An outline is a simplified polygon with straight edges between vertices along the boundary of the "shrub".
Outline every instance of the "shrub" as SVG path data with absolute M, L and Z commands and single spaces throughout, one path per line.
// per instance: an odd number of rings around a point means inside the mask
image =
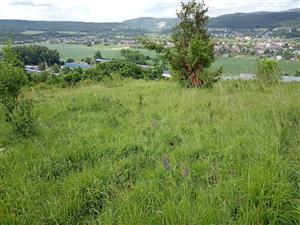
M 47 82 L 47 81 L 50 77 L 51 76 L 50 73 L 46 72 L 48 71 L 44 71 L 40 73 L 34 73 L 30 75 L 30 78 L 32 82 L 37 83 L 42 83 Z
M 96 68 L 90 68 L 86 70 L 83 75 L 84 77 L 84 79 L 88 79 L 96 81 L 101 81 L 105 76 L 102 71 Z
M 63 86 L 64 80 L 62 76 L 59 76 L 51 75 L 48 79 L 46 83 L 50 85 L 52 85 Z
M 34 119 L 31 114 L 33 106 L 32 102 L 28 100 L 20 100 L 19 97 L 22 87 L 26 84 L 27 78 L 23 70 L 23 69 L 11 65 L 4 62 L 0 62 L 0 102 L 4 108 L 6 121 L 10 123 L 13 127 L 16 132 L 26 138 L 32 135 L 36 132 L 36 124 Z
M 7 63 L 16 67 L 23 68 L 24 66 L 23 62 L 19 59 L 19 56 L 13 48 L 12 46 L 12 42 L 10 42 L 2 49 L 3 53 L 3 61 Z
M 261 60 L 257 60 L 256 71 L 256 78 L 264 83 L 272 84 L 270 83 L 278 83 L 280 78 L 281 72 L 281 71 L 276 61 L 268 59 L 265 59 Z
M 82 80 L 83 78 L 82 74 L 78 72 L 71 72 L 65 75 L 64 76 L 63 78 L 65 82 L 66 82 L 70 85 L 73 85 Z
M 134 63 L 122 60 L 112 60 L 114 61 L 107 62 L 100 64 L 97 65 L 96 70 L 98 70 L 97 74 L 101 74 L 102 77 L 109 76 L 114 73 L 119 73 L 121 76 L 126 77 L 132 77 L 136 79 L 142 78 L 143 76 L 143 72 L 142 68 L 141 68 L 135 64 Z
M 64 66 L 61 71 L 62 74 L 67 74 L 71 72 L 71 71 L 70 67 L 66 66 Z
M 12 124 L 14 129 L 16 133 L 26 138 L 27 138 L 36 134 L 37 130 L 37 126 L 36 121 L 32 115 L 32 111 L 33 107 L 32 101 L 28 100 L 20 100 L 16 105 L 12 113 L 10 111 L 6 111 L 6 121 Z
M 163 71 L 163 67 L 162 67 L 158 65 L 157 65 L 153 67 L 148 69 L 144 72 L 144 78 L 148 80 L 158 80 L 162 77 Z
M 52 68 L 52 71 L 55 73 L 59 73 L 60 71 L 60 66 L 58 64 L 54 64 Z
M 95 52 L 94 57 L 95 61 L 97 59 L 102 59 L 102 55 L 100 51 L 96 51 L 98 52 Z
M 108 87 L 119 87 L 123 85 L 125 78 L 123 77 L 118 73 L 112 73 L 110 77 L 105 77 L 103 80 L 104 84 Z
M 14 66 L 4 62 L 0 62 L 0 72 L 1 70 L 0 77 L 0 100 L 2 104 L 11 104 L 17 101 L 17 99 L 21 91 L 21 89 L 25 84 L 27 80 L 23 69 Z
M 124 49 L 122 50 L 121 51 L 121 55 L 124 59 L 133 63 L 143 65 L 147 64 L 147 62 L 146 58 L 144 54 L 136 50 L 135 51 L 128 49 Z
M 71 58 L 69 58 L 65 61 L 68 63 L 72 63 L 76 61 L 75 60 Z
M 208 68 L 204 69 L 204 70 L 202 75 L 204 83 L 204 86 L 208 88 L 212 88 L 215 83 L 219 80 L 223 72 L 223 68 L 222 67 L 214 71 L 210 70 L 212 69 L 206 69 Z
M 40 63 L 38 66 L 39 70 L 44 71 L 46 70 L 46 66 L 45 63 Z

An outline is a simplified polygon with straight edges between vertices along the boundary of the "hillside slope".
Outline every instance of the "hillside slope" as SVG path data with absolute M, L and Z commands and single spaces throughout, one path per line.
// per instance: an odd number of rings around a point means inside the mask
M 33 98 L 35 105 L 34 112 L 39 118 L 39 136 L 26 140 L 16 136 L 4 120 L 3 111 L 0 107 L 0 180 L 0 224 L 141 224 L 145 225 L 176 224 L 299 224 L 299 196 L 300 102 L 300 89 L 298 84 L 263 86 L 255 83 L 236 82 L 220 83 L 213 89 L 183 89 L 173 82 L 126 81 L 114 87 L 102 85 L 80 86 L 69 88 L 55 88 L 44 90 L 40 87 L 29 89 L 25 96 Z
M 1 20 L 0 22 L 2 32 L 23 32 L 28 30 L 32 31 L 45 31 L 49 32 L 62 31 L 89 32 L 137 32 L 141 33 L 148 32 L 168 32 L 173 28 L 179 19 L 173 18 L 158 18 L 145 17 L 125 21 L 121 23 L 98 23 L 51 21 L 37 21 L 15 20 Z M 290 11 L 278 12 L 267 12 L 245 13 L 240 13 L 225 15 L 209 19 L 208 27 L 240 29 L 268 28 L 272 28 L 287 25 L 300 25 L 300 13 L 298 9 L 288 10 Z

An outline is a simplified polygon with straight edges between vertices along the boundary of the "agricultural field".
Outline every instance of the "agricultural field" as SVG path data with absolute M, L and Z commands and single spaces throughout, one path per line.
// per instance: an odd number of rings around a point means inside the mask
M 256 58 L 218 58 L 213 66 L 215 68 L 222 66 L 223 66 L 225 75 L 238 75 L 242 73 L 255 73 L 256 62 Z M 283 73 L 291 75 L 295 75 L 296 71 L 300 71 L 300 63 L 298 62 L 286 61 L 278 61 L 279 66 L 283 72 Z
M 34 113 L 38 118 L 39 134 L 27 140 L 16 136 L 4 120 L 3 110 L 0 110 L 0 178 L 0 224 L 184 224 L 300 224 L 300 154 L 300 84 L 283 84 L 272 86 L 266 86 L 253 82 L 232 81 L 218 83 L 214 89 L 183 89 L 171 81 L 157 81 L 125 80 L 116 85 L 83 83 L 75 87 L 46 89 L 41 86 L 24 90 L 24 97 L 33 99 L 35 103 Z
M 90 47 L 84 45 L 66 44 L 43 44 L 52 49 L 57 49 L 59 52 L 62 60 L 65 60 L 69 58 L 72 58 L 76 60 L 80 60 L 86 57 L 93 57 L 94 53 L 99 50 L 101 51 L 104 58 L 120 58 L 120 51 L 125 48 L 129 48 L 129 46 L 109 46 L 97 45 Z M 225 75 L 238 75 L 241 73 L 255 73 L 256 58 L 248 58 L 217 58 L 215 63 L 212 67 L 217 68 L 223 66 Z M 297 70 L 300 71 L 300 62 L 280 61 L 279 65 L 283 72 L 293 76 Z M 145 49 L 137 49 L 146 55 L 152 57 L 156 54 Z
M 120 58 L 120 51 L 123 49 L 127 49 L 131 47 L 127 46 L 121 46 L 117 45 L 113 46 L 95 45 L 91 47 L 87 47 L 86 45 L 68 44 L 40 44 L 42 45 L 50 48 L 51 49 L 57 49 L 60 54 L 61 59 L 64 60 L 69 59 L 67 58 L 72 58 L 78 61 L 79 61 L 83 58 L 90 57 L 92 58 L 94 56 L 95 52 L 100 50 L 102 54 L 102 57 L 111 59 L 114 58 Z M 137 49 L 139 50 L 145 54 L 145 55 L 154 56 L 154 53 L 149 51 L 145 49 Z
M 21 32 L 21 34 L 28 35 L 32 35 L 41 34 L 45 32 L 43 31 L 32 31 L 28 30 L 28 31 Z

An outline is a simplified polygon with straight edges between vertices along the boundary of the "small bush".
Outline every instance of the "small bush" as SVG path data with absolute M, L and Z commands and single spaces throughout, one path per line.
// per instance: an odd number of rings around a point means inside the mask
M 98 70 L 103 78 L 103 76 L 111 76 L 111 74 L 115 73 L 119 73 L 121 76 L 126 77 L 131 77 L 135 79 L 139 79 L 143 77 L 143 72 L 142 68 L 141 68 L 135 64 L 134 63 L 122 60 L 112 60 L 114 61 L 107 62 L 100 64 L 97 65 L 96 70 Z
M 222 67 L 218 69 L 214 71 L 213 71 L 209 69 L 204 69 L 202 76 L 203 78 L 204 83 L 204 87 L 208 88 L 212 88 L 214 84 L 218 82 L 223 72 L 223 68 Z
M 47 81 L 51 75 L 46 71 L 44 71 L 40 73 L 34 73 L 30 75 L 30 78 L 32 82 L 37 83 L 42 83 L 47 82 Z
M 51 75 L 48 79 L 46 83 L 50 85 L 55 85 L 60 87 L 63 86 L 64 82 L 63 78 L 64 77 L 60 76 Z
M 261 60 L 257 60 L 256 71 L 256 75 L 257 79 L 264 83 L 272 84 L 277 83 L 279 82 L 281 71 L 276 61 L 268 59 L 265 59 Z
M 74 72 L 69 73 L 65 75 L 64 74 L 64 78 L 63 76 L 65 83 L 66 81 L 69 85 L 73 85 L 82 80 L 83 78 L 82 74 L 74 71 Z
M 68 58 L 66 61 L 66 63 L 71 63 L 75 62 L 75 60 L 71 58 Z
M 10 123 L 13 127 L 16 133 L 26 138 L 36 133 L 36 124 L 34 119 L 31 114 L 33 106 L 32 102 L 28 100 L 20 100 L 19 98 L 22 87 L 26 84 L 27 78 L 23 70 L 12 65 L 0 61 L 0 103 L 4 106 L 5 117 L 6 121 Z
M 11 123 L 16 133 L 26 138 L 30 137 L 36 134 L 37 132 L 37 125 L 36 121 L 32 115 L 32 113 L 33 105 L 31 101 L 27 100 L 22 100 L 21 102 L 20 100 L 14 109 L 14 112 L 12 113 L 8 111 L 6 112 L 6 116 L 7 122 Z
M 60 71 L 60 66 L 58 64 L 54 64 L 52 68 L 52 71 L 55 73 L 59 73 Z
M 149 80 L 159 80 L 162 76 L 163 72 L 163 68 L 159 66 L 154 66 L 153 68 L 147 69 L 144 73 L 144 79 Z
M 105 86 L 110 87 L 119 87 L 123 86 L 125 79 L 126 78 L 122 77 L 119 73 L 112 73 L 110 77 L 105 77 L 103 80 L 103 81 L 105 85 Z
M 38 66 L 39 70 L 44 71 L 46 70 L 46 66 L 45 63 L 40 63 Z

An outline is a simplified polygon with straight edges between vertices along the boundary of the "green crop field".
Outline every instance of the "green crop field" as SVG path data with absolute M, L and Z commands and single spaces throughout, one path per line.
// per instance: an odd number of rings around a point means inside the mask
M 22 32 L 22 34 L 27 35 L 32 35 L 41 34 L 45 32 L 43 31 L 33 31 L 27 30 L 29 31 Z
M 115 45 L 113 46 L 95 45 L 91 47 L 88 47 L 84 45 L 70 44 L 41 44 L 48 47 L 52 49 L 57 49 L 60 54 L 62 60 L 65 60 L 69 58 L 72 58 L 79 61 L 83 58 L 89 57 L 93 57 L 95 52 L 97 51 L 101 51 L 102 55 L 102 57 L 111 59 L 114 58 L 120 58 L 120 51 L 123 49 L 127 49 L 130 47 L 128 46 L 121 46 Z M 145 49 L 136 49 L 141 51 L 146 55 L 152 56 L 155 54 Z
M 39 135 L 26 140 L 15 135 L 4 120 L 3 111 L 0 107 L 0 224 L 139 224 L 143 225 L 162 224 L 242 224 L 300 224 L 300 100 L 300 84 L 282 84 L 275 86 L 266 86 L 253 82 L 219 82 L 214 89 L 183 89 L 171 81 L 162 81 L 152 82 L 132 80 L 126 80 L 117 87 L 113 87 L 102 84 L 87 86 L 87 83 L 75 87 L 43 89 L 35 87 L 24 91 L 24 97 L 33 99 L 35 104 L 34 113 L 38 117 Z
M 109 46 L 97 45 L 90 47 L 84 45 L 54 44 L 49 44 L 45 46 L 53 49 L 57 49 L 60 53 L 62 59 L 65 60 L 68 58 L 73 58 L 77 60 L 81 60 L 82 58 L 89 57 L 93 57 L 94 53 L 99 50 L 102 52 L 103 57 L 108 58 L 120 58 L 120 53 L 121 49 L 130 47 L 126 46 Z M 215 68 L 220 67 L 218 66 L 223 66 L 225 75 L 238 75 L 241 73 L 255 73 L 256 58 L 218 58 L 213 66 Z M 280 68 L 286 73 L 291 75 L 295 74 L 297 70 L 300 71 L 300 62 L 280 61 L 279 64 Z M 156 54 L 145 49 L 137 49 L 147 55 L 152 57 Z
M 223 66 L 225 75 L 237 75 L 241 73 L 255 73 L 256 62 L 256 58 L 218 58 L 213 66 L 215 68 L 222 66 Z M 278 62 L 279 66 L 284 73 L 291 75 L 295 75 L 296 71 L 300 71 L 300 63 L 298 62 L 286 61 L 280 61 Z

